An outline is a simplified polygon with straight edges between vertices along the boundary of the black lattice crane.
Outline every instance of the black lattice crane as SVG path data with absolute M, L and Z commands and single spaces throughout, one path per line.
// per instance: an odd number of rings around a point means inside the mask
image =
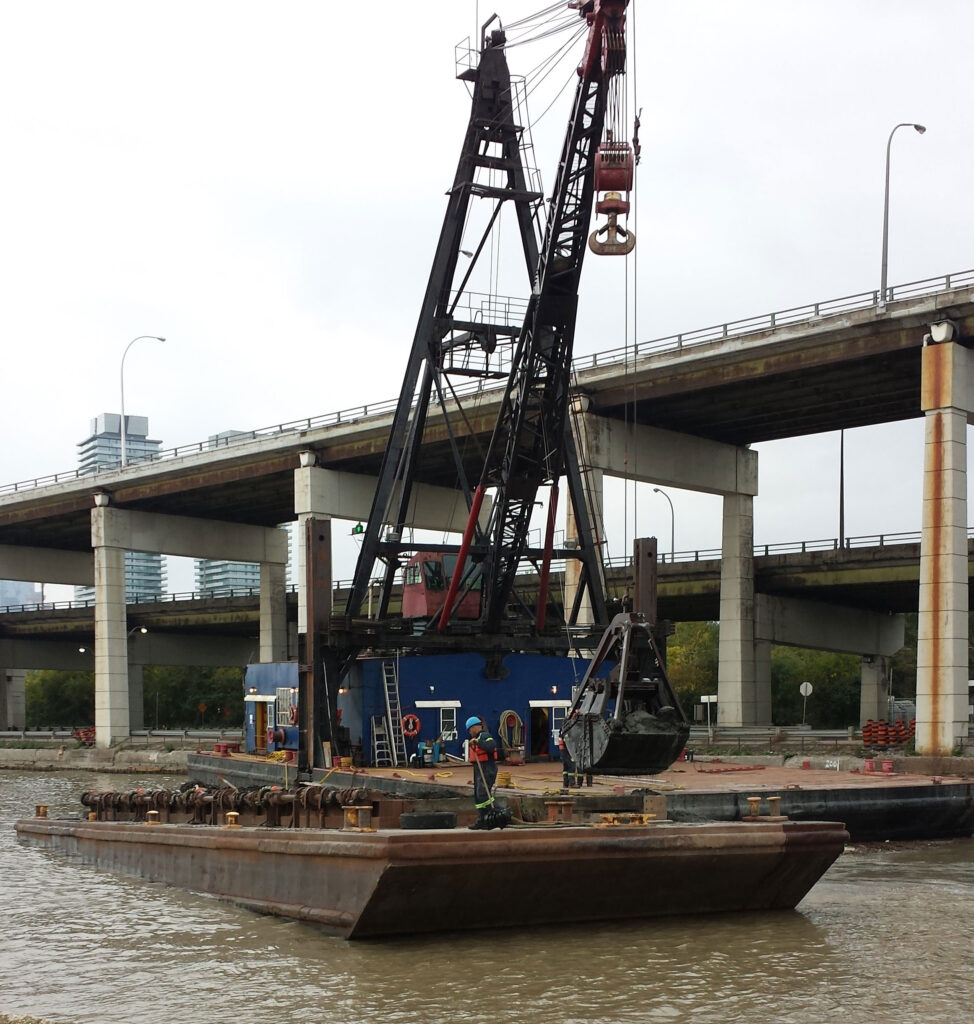
M 595 193 L 606 189 L 611 239 L 601 244 L 593 232 L 592 247 L 603 254 L 625 254 L 634 246 L 634 236 L 615 222 L 619 214 L 629 210 L 620 193 L 632 188 L 632 154 L 628 144 L 617 141 L 621 131 L 621 82 L 626 60 L 625 13 L 629 0 L 591 0 L 575 4 L 590 27 L 570 120 L 549 209 L 545 240 L 540 256 L 537 275 L 500 412 L 472 504 L 457 567 L 438 624 L 446 629 L 459 591 L 472 576 L 466 561 L 469 554 L 482 580 L 482 628 L 488 632 L 497 632 L 508 615 L 516 576 L 527 546 L 530 519 L 542 486 L 550 485 L 549 512 L 540 571 L 542 583 L 537 603 L 537 627 L 543 629 L 559 482 L 566 469 L 576 515 L 587 513 L 568 419 L 571 367 L 579 284 Z M 582 582 L 589 590 L 596 620 L 605 624 L 606 614 L 601 557 L 590 537 L 581 536 Z M 475 537 L 484 495 L 492 487 L 493 502 L 484 542 L 476 544 Z

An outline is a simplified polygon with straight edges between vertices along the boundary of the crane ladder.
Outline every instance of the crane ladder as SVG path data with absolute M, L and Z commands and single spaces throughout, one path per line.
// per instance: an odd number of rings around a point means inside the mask
M 394 661 L 387 660 L 382 662 L 382 670 L 389 734 L 391 745 L 392 759 L 395 766 L 405 766 L 407 762 L 407 756 L 402 724 L 402 718 L 397 667 Z

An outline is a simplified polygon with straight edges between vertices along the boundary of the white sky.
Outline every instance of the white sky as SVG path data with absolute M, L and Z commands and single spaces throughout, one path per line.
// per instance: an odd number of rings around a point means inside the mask
M 229 428 L 248 429 L 396 397 L 469 111 L 468 93 L 454 78 L 454 45 L 496 9 L 507 24 L 546 5 L 542 0 L 428 0 L 424 3 L 112 2 L 38 2 L 0 5 L 0 265 L 3 360 L 0 483 L 71 469 L 92 416 L 119 407 L 119 362 L 129 339 L 148 332 L 168 339 L 134 345 L 126 361 L 126 411 L 150 417 L 150 433 L 171 448 Z M 643 112 L 636 226 L 639 239 L 629 323 L 631 341 L 878 287 L 885 149 L 888 132 L 900 120 L 927 124 L 925 136 L 903 128 L 893 142 L 889 279 L 894 284 L 972 267 L 974 111 L 962 43 L 974 37 L 974 6 L 967 0 L 632 1 L 636 40 L 628 81 Z M 837 434 L 761 445 L 761 494 L 755 505 L 755 540 L 768 543 L 837 534 Z M 847 534 L 917 530 L 920 518 L 921 421 L 847 432 Z M 624 261 L 587 258 L 575 350 L 584 354 L 625 344 Z M 623 554 L 634 531 L 669 538 L 669 510 L 661 496 L 617 486 L 622 513 L 610 554 Z M 719 544 L 719 502 L 674 491 L 677 550 Z M 567 92 L 536 130 L 539 164 L 549 189 L 571 101 Z M 562 38 L 510 51 L 512 71 L 525 72 Z M 537 117 L 569 75 L 565 61 L 531 100 Z

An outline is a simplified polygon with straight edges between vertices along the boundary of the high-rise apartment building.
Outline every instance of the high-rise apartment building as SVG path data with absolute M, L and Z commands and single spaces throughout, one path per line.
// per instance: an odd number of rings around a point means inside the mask
M 0 580 L 0 607 L 36 604 L 40 603 L 42 599 L 42 592 L 36 583 Z
M 260 565 L 256 563 L 210 559 L 196 559 L 194 563 L 195 591 L 201 595 L 218 597 L 227 596 L 231 593 L 249 590 L 259 591 L 260 583 Z M 227 430 L 208 437 L 208 446 L 214 448 L 225 447 L 252 439 L 252 433 L 233 430 Z M 292 535 L 289 529 L 288 538 L 289 559 L 288 574 L 290 578 L 290 556 Z
M 96 473 L 120 467 L 121 461 L 121 415 L 112 413 L 102 413 L 91 421 L 91 434 L 78 444 L 80 470 L 85 473 Z M 142 552 L 126 552 L 125 561 L 126 596 L 128 600 L 158 596 L 166 593 L 166 566 L 162 555 Z M 148 417 L 125 415 L 127 427 L 125 438 L 127 463 L 131 464 L 148 459 L 161 448 L 161 441 L 148 438 Z M 93 600 L 94 588 L 80 587 L 75 589 L 78 600 Z

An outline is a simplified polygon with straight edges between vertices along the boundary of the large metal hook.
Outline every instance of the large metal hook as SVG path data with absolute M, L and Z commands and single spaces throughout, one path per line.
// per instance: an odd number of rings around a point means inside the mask
M 635 233 L 617 225 L 617 213 L 608 213 L 608 223 L 591 234 L 588 241 L 589 247 L 593 253 L 601 255 L 626 255 L 632 251 L 636 242 Z M 599 241 L 599 235 L 607 234 L 607 241 Z

